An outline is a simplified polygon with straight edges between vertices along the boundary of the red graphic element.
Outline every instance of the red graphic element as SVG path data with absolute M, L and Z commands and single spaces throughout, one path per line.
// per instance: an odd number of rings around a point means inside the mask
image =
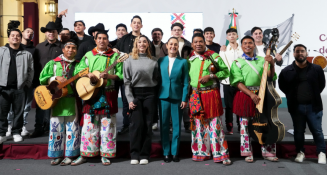
M 184 27 L 185 23 L 181 18 L 184 14 L 185 13 L 180 13 L 182 14 L 178 15 L 175 13 L 172 14 L 176 17 L 171 23 L 172 24 L 173 24 L 179 20 L 182 24 Z

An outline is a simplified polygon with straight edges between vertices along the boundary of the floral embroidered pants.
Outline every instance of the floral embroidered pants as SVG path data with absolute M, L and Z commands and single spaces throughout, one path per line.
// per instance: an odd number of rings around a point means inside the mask
M 250 140 L 250 136 L 248 130 L 248 122 L 249 118 L 247 117 L 240 117 L 240 128 L 241 144 L 240 146 L 241 156 L 251 156 L 253 155 L 252 148 Z M 275 157 L 276 155 L 276 144 L 271 145 L 261 146 L 262 156 L 267 157 Z
M 112 118 L 107 118 L 107 115 L 95 115 L 93 123 L 91 121 L 91 116 L 88 114 L 84 114 L 84 123 L 82 129 L 81 138 L 80 155 L 86 157 L 92 157 L 96 156 L 100 154 L 102 157 L 113 158 L 116 156 L 116 115 L 114 114 L 110 116 Z
M 214 162 L 220 162 L 229 159 L 229 154 L 227 141 L 225 139 L 225 135 L 223 131 L 223 129 L 222 122 L 220 117 L 214 117 L 216 118 L 206 119 L 203 123 L 198 119 L 194 120 L 196 128 L 192 133 L 192 146 L 191 144 L 193 156 L 192 159 L 195 161 L 201 161 L 205 160 L 210 159 L 212 152 Z
M 74 157 L 79 155 L 80 153 L 80 128 L 79 123 L 76 116 L 60 116 L 56 117 L 51 117 L 50 120 L 49 145 L 48 143 L 48 157 L 53 158 L 64 157 L 64 151 L 66 157 Z M 65 148 L 64 144 L 65 146 L 66 144 L 66 150 Z

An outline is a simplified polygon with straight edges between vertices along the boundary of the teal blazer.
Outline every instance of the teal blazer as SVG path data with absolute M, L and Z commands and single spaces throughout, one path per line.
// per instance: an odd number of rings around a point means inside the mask
M 187 102 L 187 97 L 189 82 L 189 68 L 187 60 L 183 58 L 179 57 L 176 58 L 173 64 L 172 71 L 171 69 L 171 74 L 169 77 L 169 60 L 168 56 L 164 56 L 166 57 L 162 57 L 158 60 L 158 64 L 160 69 L 161 76 L 161 80 L 159 94 L 159 99 L 168 99 L 180 100 L 186 102 Z

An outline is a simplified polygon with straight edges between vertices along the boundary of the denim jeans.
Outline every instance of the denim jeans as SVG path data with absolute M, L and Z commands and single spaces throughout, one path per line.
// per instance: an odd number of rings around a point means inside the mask
M 130 123 L 129 120 L 129 116 L 127 115 L 129 108 L 129 104 L 126 98 L 125 94 L 125 90 L 124 81 L 115 81 L 115 88 L 118 94 L 120 88 L 122 103 L 123 101 L 123 109 L 122 113 L 123 117 L 123 123 L 124 127 L 128 127 Z
M 24 110 L 23 117 L 24 121 L 23 125 L 25 126 L 28 123 L 26 119 L 30 110 L 31 110 L 32 101 L 34 96 L 34 88 L 26 88 L 25 96 L 26 100 Z M 11 124 L 14 117 L 14 114 L 12 108 L 12 104 L 11 107 L 10 111 L 8 115 L 8 124 Z
M 299 106 L 298 104 L 297 110 L 295 113 L 291 113 L 292 121 L 293 119 L 294 133 L 294 138 L 295 142 L 296 150 L 299 154 L 300 151 L 304 152 L 305 151 L 304 146 L 304 142 L 305 138 L 304 135 L 306 127 L 306 123 L 307 123 L 312 134 L 317 148 L 316 148 L 317 155 L 321 152 L 326 153 L 326 146 L 322 129 L 322 121 L 323 111 L 315 112 L 314 112 L 311 104 L 309 105 L 304 105 L 300 104 Z

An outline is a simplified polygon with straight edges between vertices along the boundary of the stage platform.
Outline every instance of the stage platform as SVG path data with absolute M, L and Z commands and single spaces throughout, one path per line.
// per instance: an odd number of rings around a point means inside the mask
M 48 137 L 48 133 L 43 136 L 38 138 L 34 138 L 24 137 L 24 141 L 17 143 L 13 142 L 12 137 L 8 137 L 8 141 L 4 142 L 4 144 L 0 146 L 0 158 L 19 159 L 47 159 L 47 151 Z M 296 155 L 295 149 L 293 135 L 286 132 L 285 137 L 282 141 L 277 144 L 277 154 L 279 157 L 288 158 Z M 228 141 L 230 156 L 233 157 L 240 157 L 240 136 L 237 130 L 236 117 L 234 117 L 234 135 L 226 135 L 226 140 Z M 117 157 L 124 158 L 129 158 L 129 134 L 124 135 L 117 135 Z M 191 146 L 191 134 L 185 132 L 183 125 L 182 127 L 181 135 L 180 154 L 181 157 L 192 157 Z M 152 143 L 152 150 L 151 157 L 156 158 L 162 157 L 162 149 L 160 141 L 160 131 L 158 130 L 153 132 Z M 279 117 L 281 121 L 285 125 L 286 131 L 293 128 L 292 120 L 286 108 L 279 108 Z M 306 148 L 306 157 L 316 157 L 315 151 L 316 147 L 314 144 L 313 140 L 305 140 Z M 27 119 L 28 121 L 27 128 L 30 133 L 32 133 L 34 128 L 35 110 L 36 109 L 32 109 Z M 117 114 L 117 132 L 122 126 L 122 109 L 120 108 Z M 252 142 L 253 144 L 254 156 L 260 156 L 260 144 Z M 311 134 L 307 126 L 306 134 Z M 224 116 L 222 116 L 223 122 L 224 124 Z M 226 131 L 226 127 L 224 127 L 224 131 Z

